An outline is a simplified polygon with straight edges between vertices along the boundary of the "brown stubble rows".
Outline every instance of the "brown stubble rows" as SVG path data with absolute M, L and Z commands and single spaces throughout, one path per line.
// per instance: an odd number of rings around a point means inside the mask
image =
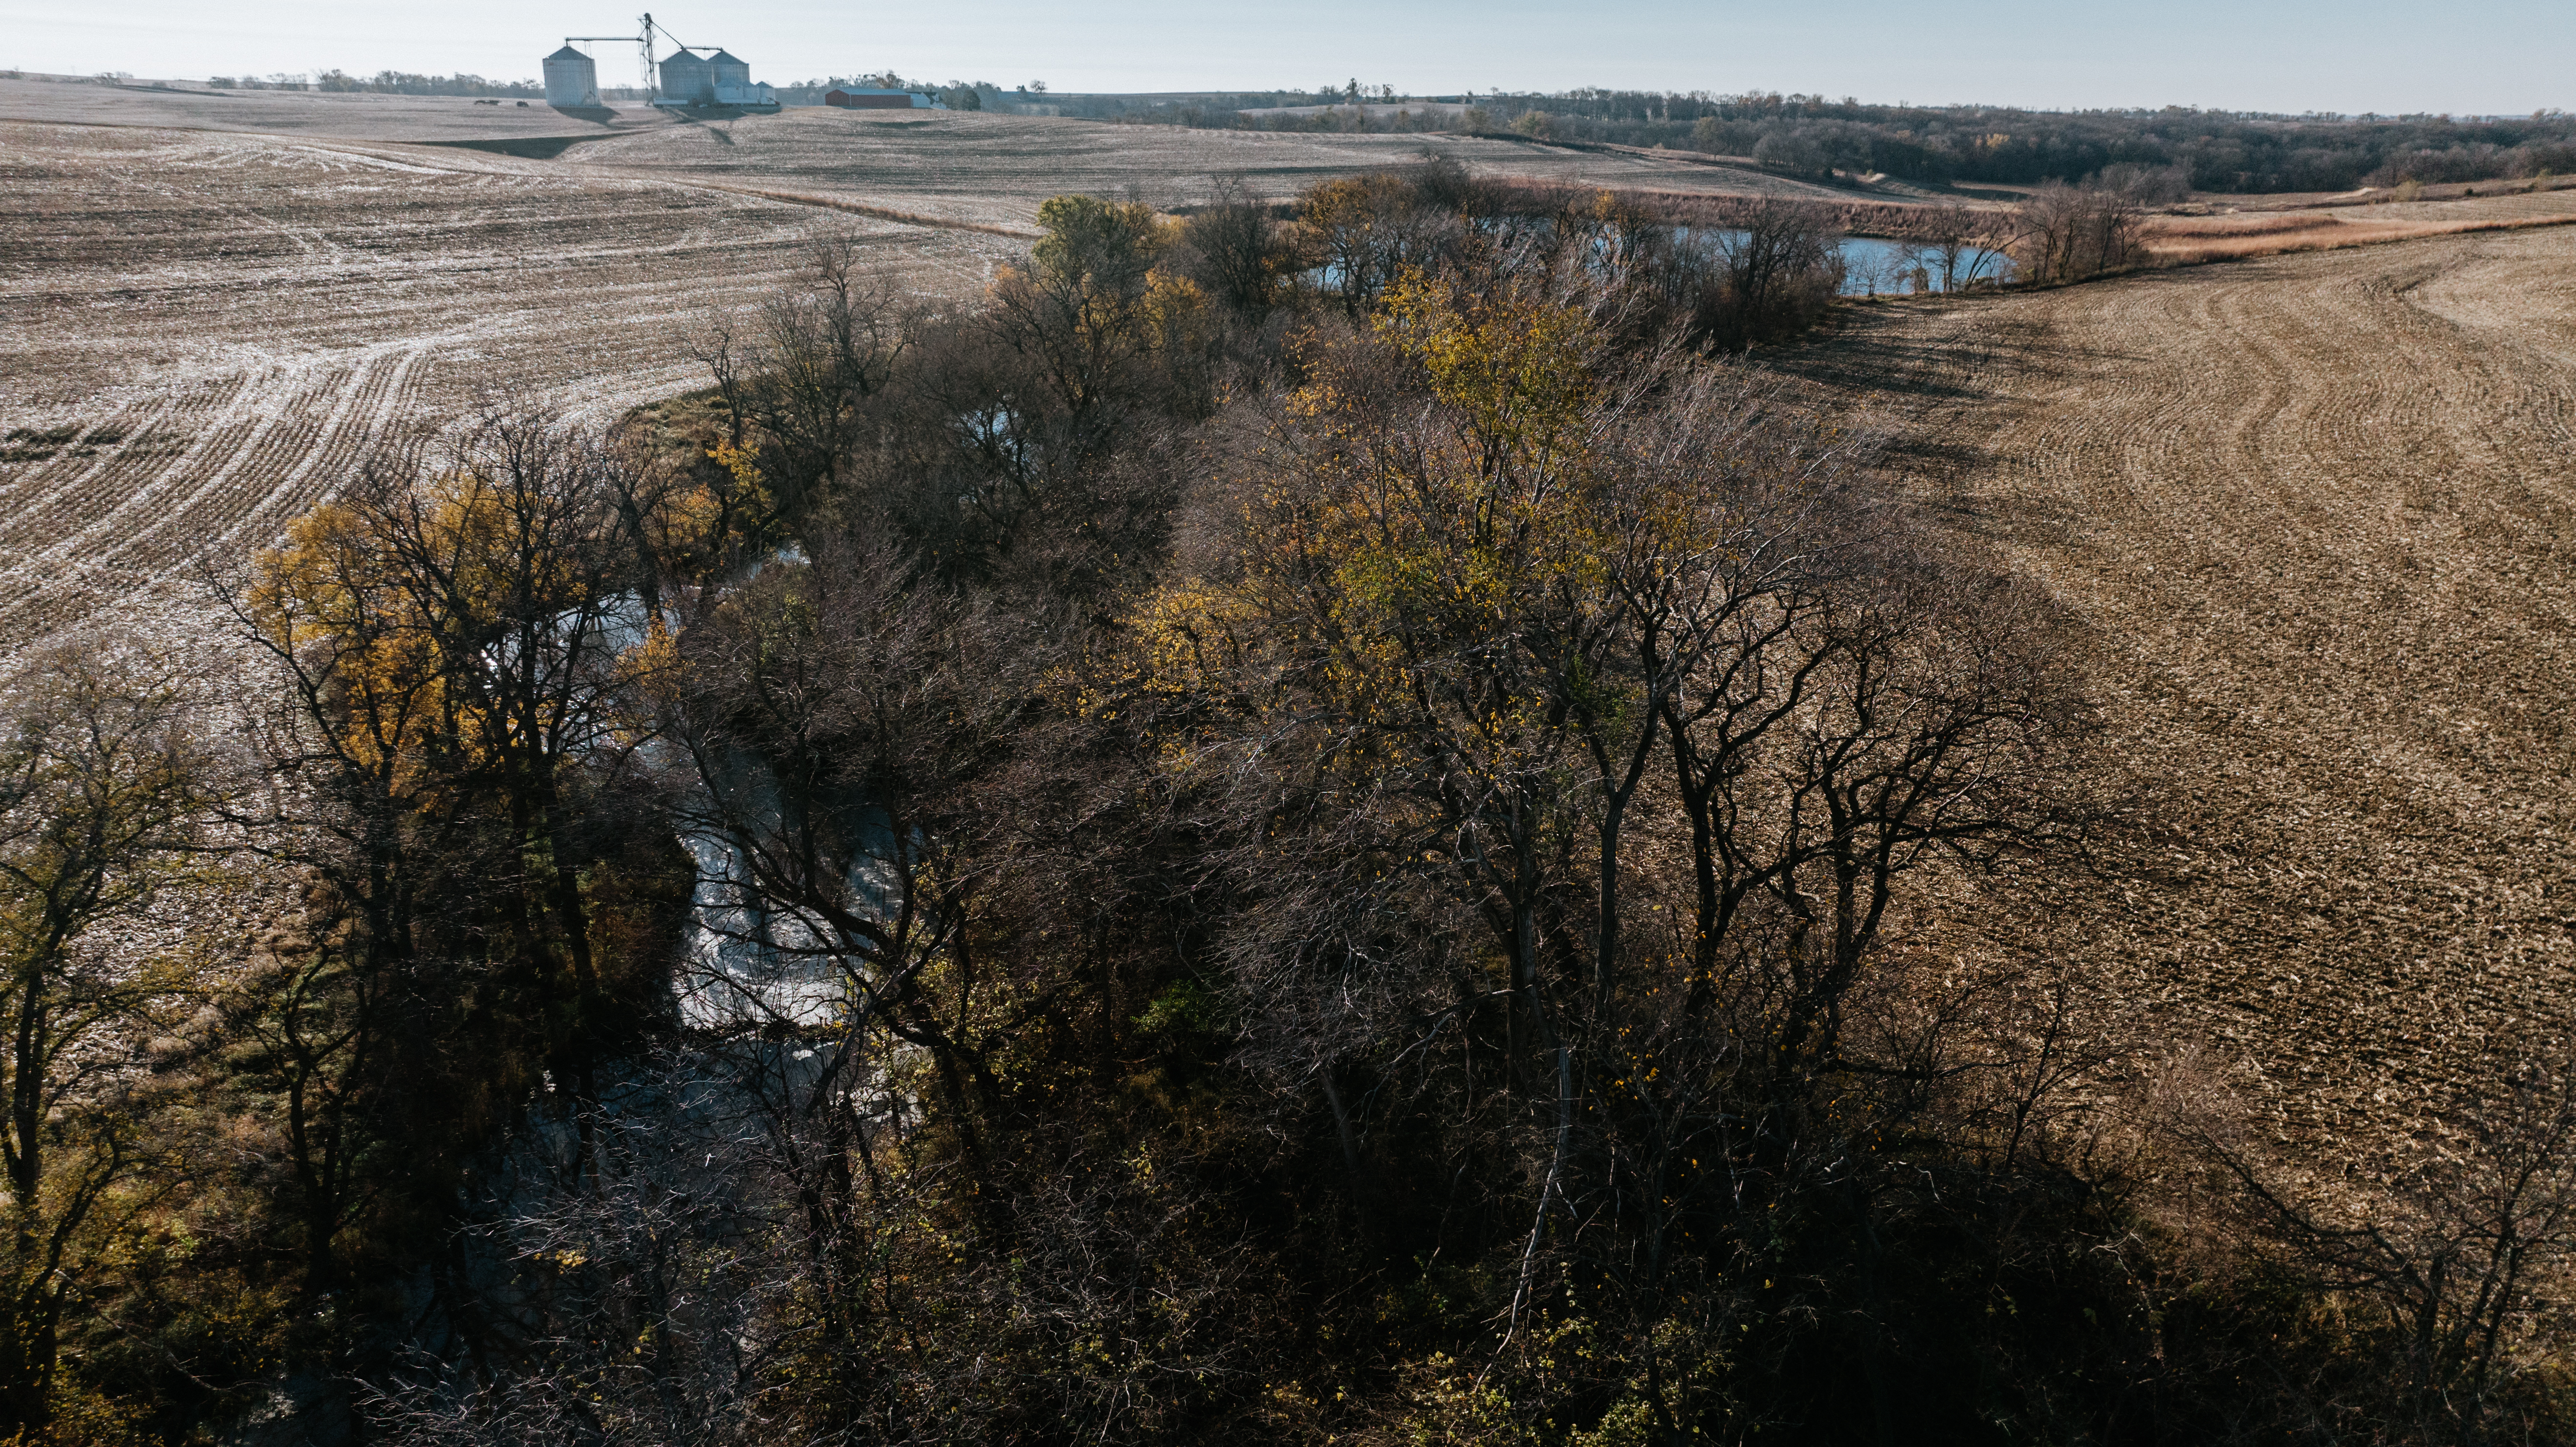
M 689 340 L 713 317 L 753 305 L 788 283 L 802 245 L 820 229 L 855 236 L 905 287 L 937 298 L 972 294 L 1016 248 L 1004 239 L 889 222 L 644 179 L 548 174 L 531 162 L 418 148 L 363 148 L 279 137 L 0 123 L 0 182 L 19 203 L 0 216 L 0 428 L 19 434 L 0 459 L 0 645 L 19 650 L 102 613 L 171 611 L 197 558 L 237 558 L 270 539 L 395 431 L 449 422 L 485 403 L 545 407 L 598 421 L 696 384 Z
M 2576 742 L 2565 713 L 2576 670 L 2576 232 L 2560 229 L 2456 237 L 2159 273 L 2051 292 L 1866 309 L 1855 327 L 1783 364 L 1890 421 L 1896 474 L 1964 542 L 2045 583 L 2089 638 L 2084 666 L 2104 713 L 2106 754 L 2136 812 L 2095 875 L 2069 870 L 2016 890 L 1974 928 L 1986 948 L 2058 951 L 2102 970 L 2148 1054 L 2197 1053 L 2318 1170 L 2370 1175 L 2440 1134 L 2455 1096 L 2520 1054 L 2564 1051 L 2576 972 Z
M 1427 154 L 1447 155 L 1479 173 L 1548 184 L 1845 199 L 1847 194 L 1754 170 L 1704 165 L 1648 152 L 1608 152 L 1470 136 L 1223 131 L 974 113 L 804 110 L 639 130 L 573 147 L 560 164 L 610 174 L 664 176 L 789 188 L 803 194 L 860 199 L 942 219 L 981 225 L 1033 227 L 1040 202 L 1068 191 L 1115 197 L 1133 194 L 1162 207 L 1203 203 L 1222 182 L 1233 182 L 1255 196 L 1283 200 L 1319 180 L 1418 163 Z
M 1464 148 L 1477 169 L 1565 183 L 1764 184 L 1749 173 L 1511 142 L 1437 137 L 1256 135 L 991 115 L 869 115 L 817 110 L 723 120 L 675 119 L 629 106 L 607 116 L 444 98 L 257 93 L 230 96 L 0 80 L 0 410 L 0 431 L 64 437 L 0 445 L 0 658 L 101 619 L 194 640 L 206 622 L 185 581 L 199 558 L 236 559 L 269 540 L 392 433 L 454 422 L 482 402 L 548 407 L 596 421 L 697 384 L 687 346 L 714 317 L 753 306 L 788 283 L 802 242 L 821 231 L 856 237 L 903 290 L 943 301 L 975 296 L 1025 246 L 1042 199 L 1072 189 L 1188 204 L 1231 177 L 1261 195 L 1287 195 L 1315 179 L 1412 162 L 1431 144 Z M 541 136 L 586 138 L 549 160 L 459 148 Z

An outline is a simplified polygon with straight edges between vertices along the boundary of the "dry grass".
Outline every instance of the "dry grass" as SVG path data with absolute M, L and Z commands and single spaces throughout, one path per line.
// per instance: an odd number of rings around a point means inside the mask
M 2576 817 L 2576 529 L 2576 228 L 2465 236 L 2146 274 L 2086 287 L 1861 309 L 1847 333 L 1780 363 L 1894 424 L 1898 474 L 1961 540 L 2046 585 L 2090 636 L 2087 668 L 2136 817 L 2097 877 L 2071 872 L 1949 914 L 1952 948 L 2047 951 L 2099 966 L 2118 982 L 2119 1007 L 2153 1049 L 2197 1051 L 2325 1175 L 2361 1178 L 2438 1133 L 2455 1091 L 2514 1053 L 2567 1051 L 2576 922 L 2564 861 Z
M 2256 213 L 2189 217 L 2151 217 L 2146 224 L 2148 235 L 2160 238 L 2191 239 L 2272 236 L 2329 228 L 2342 224 L 2335 216 L 2313 213 Z
M 2144 237 L 2152 257 L 2174 265 L 2331 249 L 2434 236 L 2562 224 L 2576 220 L 2576 192 L 2534 191 L 2464 200 L 2403 203 L 2315 210 L 2241 212 L 2207 216 L 2157 216 L 2148 219 Z

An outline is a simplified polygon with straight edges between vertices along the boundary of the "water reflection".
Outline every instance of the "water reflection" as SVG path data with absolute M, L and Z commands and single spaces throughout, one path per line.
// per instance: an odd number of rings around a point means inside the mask
M 1968 289 L 1975 286 L 1999 284 L 2010 279 L 2013 264 L 2005 254 L 1977 246 L 1942 247 L 1876 237 L 1845 236 L 1837 243 L 1846 270 L 1841 292 L 1846 295 L 1896 294 Z
M 2010 282 L 2014 266 L 2006 253 L 1970 244 L 1945 245 L 1847 234 L 1833 243 L 1844 267 L 1840 293 L 1847 296 L 1896 295 L 1960 291 Z M 1348 274 L 1337 261 L 1308 269 L 1300 274 L 1308 287 L 1328 296 L 1341 292 Z M 1680 225 L 1672 231 L 1675 241 L 1686 246 L 1696 237 L 1719 251 L 1746 238 L 1741 230 L 1705 230 Z M 1545 230 L 1546 218 L 1539 218 L 1532 227 Z

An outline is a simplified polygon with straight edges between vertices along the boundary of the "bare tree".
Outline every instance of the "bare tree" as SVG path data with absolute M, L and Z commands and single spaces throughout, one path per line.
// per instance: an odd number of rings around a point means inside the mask
M 1740 210 L 1734 226 L 1717 232 L 1713 241 L 1720 285 L 1704 299 L 1694 330 L 1718 347 L 1739 348 L 1800 330 L 1833 299 L 1842 281 L 1842 265 L 1832 213 L 1817 204 L 1765 197 Z
M 869 268 L 858 241 L 833 235 L 809 243 L 804 286 L 765 302 L 758 315 L 756 339 L 736 356 L 720 332 L 699 349 L 723 388 L 727 368 L 739 369 L 739 380 L 728 393 L 738 418 L 747 416 L 759 431 L 768 473 L 789 510 L 801 507 L 831 480 L 856 439 L 862 407 L 884 387 L 912 336 L 913 310 L 886 276 Z
M 1912 218 L 1908 254 L 1938 292 L 1955 293 L 2000 280 L 2008 238 L 1998 216 L 1958 205 L 1926 208 Z
M 1192 273 L 1221 304 L 1251 321 L 1265 319 L 1276 302 L 1294 261 L 1270 214 L 1270 208 L 1249 194 L 1238 176 L 1219 179 L 1211 200 L 1185 222 L 1180 240 L 1187 255 L 1193 259 Z
M 2550 1328 L 2563 1326 L 2569 1306 L 2569 1270 L 2576 1265 L 2576 1071 L 2528 1060 L 2462 1102 L 2455 1114 L 2459 1140 L 2405 1170 L 2385 1196 L 2356 1210 L 2332 1210 L 2299 1198 L 2245 1150 L 2201 1130 L 2199 1139 L 2245 1189 L 2256 1225 L 2282 1242 L 2319 1285 L 2377 1307 L 2385 1324 L 2388 1355 L 2397 1372 L 2395 1408 L 2423 1440 L 2470 1444 L 2521 1439 L 2509 1422 L 2510 1391 L 2523 1371 L 2547 1359 Z
M 2146 257 L 2142 240 L 2143 213 L 2135 198 L 2121 191 L 2052 183 L 2036 189 L 2015 213 L 2010 250 L 2023 280 L 2042 286 L 2071 282 L 2138 265 Z

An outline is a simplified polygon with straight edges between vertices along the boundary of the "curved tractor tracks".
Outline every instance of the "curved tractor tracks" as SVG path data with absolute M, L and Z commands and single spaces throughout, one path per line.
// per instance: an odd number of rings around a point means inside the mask
M 103 623 L 190 648 L 219 635 L 191 583 L 199 561 L 239 562 L 352 475 L 371 451 L 395 433 L 450 423 L 484 405 L 539 406 L 593 425 L 695 384 L 688 342 L 711 317 L 752 305 L 788 285 L 818 227 L 853 237 L 900 286 L 946 295 L 981 285 L 1010 243 L 999 238 L 657 177 L 575 175 L 468 152 L 424 162 L 265 136 L 0 122 L 0 171 L 22 203 L 0 217 L 0 665 Z
M 38 638 L 77 623 L 121 595 L 165 585 L 198 556 L 224 553 L 249 537 L 263 544 L 355 467 L 407 412 L 428 345 L 390 344 L 296 364 L 268 365 L 185 387 L 159 399 L 146 416 L 93 428 L 83 441 L 121 433 L 89 459 L 77 443 L 14 488 L 25 500 L 0 525 L 0 635 Z
M 2101 971 L 2112 1011 L 2144 1047 L 2132 1065 L 2183 1054 L 2230 1083 L 2284 1141 L 2306 1141 L 2337 1168 L 2367 1176 L 2442 1134 L 2458 1093 L 2523 1055 L 2566 1056 L 2576 998 L 2576 554 L 2576 228 L 2554 228 L 2193 268 L 2043 293 L 1876 309 L 1837 339 L 1785 356 L 1780 367 L 1888 420 L 1900 482 L 1961 538 L 2047 586 L 2080 625 L 2109 757 L 2136 815 L 2102 876 L 2031 884 L 1985 915 L 1974 949 L 2052 954 Z

